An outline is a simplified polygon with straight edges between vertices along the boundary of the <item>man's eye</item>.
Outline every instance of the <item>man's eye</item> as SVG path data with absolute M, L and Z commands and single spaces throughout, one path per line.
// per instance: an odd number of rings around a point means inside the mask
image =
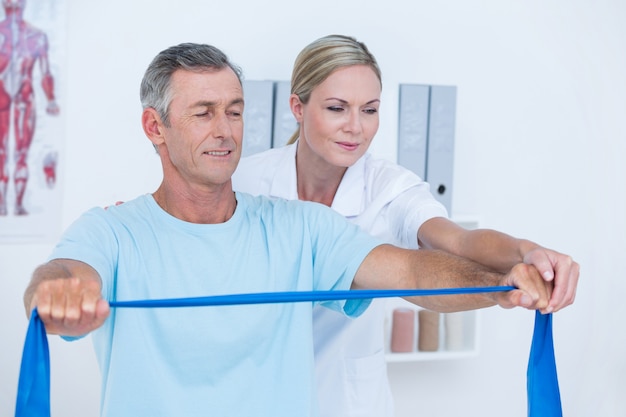
M 196 117 L 204 117 L 208 115 L 210 113 L 206 112 L 202 112 L 204 113 L 200 113 L 196 114 Z

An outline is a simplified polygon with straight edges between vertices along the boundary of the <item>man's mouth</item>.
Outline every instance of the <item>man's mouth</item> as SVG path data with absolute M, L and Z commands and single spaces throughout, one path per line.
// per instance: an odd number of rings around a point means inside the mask
M 224 156 L 228 155 L 231 151 L 208 151 L 203 153 L 205 154 L 213 156 Z

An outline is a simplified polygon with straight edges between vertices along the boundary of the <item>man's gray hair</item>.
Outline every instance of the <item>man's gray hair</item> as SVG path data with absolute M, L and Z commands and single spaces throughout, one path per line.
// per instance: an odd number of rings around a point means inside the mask
M 171 77 L 175 71 L 181 69 L 189 71 L 214 71 L 226 68 L 231 68 L 237 76 L 241 84 L 242 72 L 238 66 L 229 61 L 228 57 L 219 49 L 210 45 L 191 43 L 183 43 L 161 51 L 153 60 L 148 67 L 141 82 L 140 93 L 140 99 L 143 108 L 154 108 L 157 112 L 165 125 L 169 127 L 169 107 L 172 99 L 171 88 Z

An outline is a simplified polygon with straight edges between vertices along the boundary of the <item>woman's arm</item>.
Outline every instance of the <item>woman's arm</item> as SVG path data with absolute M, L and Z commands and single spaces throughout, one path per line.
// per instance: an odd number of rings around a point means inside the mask
M 507 272 L 515 265 L 522 262 L 536 267 L 546 282 L 554 282 L 554 288 L 547 311 L 556 311 L 573 303 L 575 296 L 579 273 L 579 265 L 569 256 L 541 246 L 528 240 L 515 238 L 506 234 L 493 230 L 485 229 L 467 230 L 444 218 L 433 218 L 424 223 L 418 231 L 418 240 L 420 247 L 428 249 L 439 249 L 471 260 L 501 272 Z

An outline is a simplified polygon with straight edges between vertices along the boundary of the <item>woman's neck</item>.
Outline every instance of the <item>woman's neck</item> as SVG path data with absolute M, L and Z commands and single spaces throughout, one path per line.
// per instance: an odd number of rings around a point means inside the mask
M 323 204 L 330 207 L 332 203 L 347 168 L 334 166 L 323 159 L 313 152 L 304 141 L 299 140 L 297 144 L 296 159 L 297 183 L 298 199 L 306 201 L 311 201 Z

